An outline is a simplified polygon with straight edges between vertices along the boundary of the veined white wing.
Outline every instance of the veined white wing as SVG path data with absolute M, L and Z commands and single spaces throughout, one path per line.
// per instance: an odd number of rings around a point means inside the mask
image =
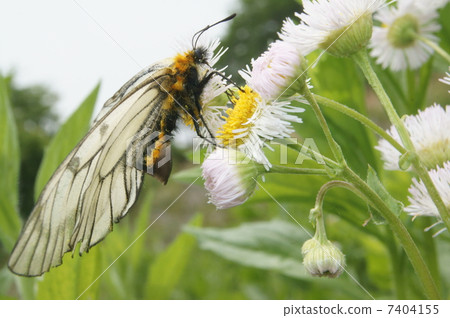
M 167 68 L 172 60 L 166 60 L 149 67 L 129 81 L 105 104 L 89 132 L 60 165 L 43 190 L 13 250 L 8 265 L 15 274 L 30 276 L 37 276 L 62 263 L 63 254 L 71 250 L 80 242 L 79 254 L 81 254 L 100 241 L 112 230 L 113 222 L 123 218 L 135 201 L 141 185 L 144 172 L 127 163 L 127 143 L 131 140 L 136 140 L 136 136 L 144 137 L 148 131 L 153 130 L 167 94 L 159 85 L 167 78 Z M 133 158 L 138 161 L 143 158 Z
M 111 98 L 106 101 L 102 108 L 93 121 L 93 125 L 99 120 L 103 117 L 115 106 L 121 101 L 123 97 L 130 93 L 135 88 L 144 82 L 149 78 L 157 81 L 159 75 L 151 74 L 160 69 L 168 66 L 173 62 L 173 58 L 168 58 L 152 65 L 144 69 L 138 73 L 121 87 Z

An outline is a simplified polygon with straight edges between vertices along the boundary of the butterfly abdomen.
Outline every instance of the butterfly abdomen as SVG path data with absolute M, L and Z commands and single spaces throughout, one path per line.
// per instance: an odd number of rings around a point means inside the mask
M 193 50 L 175 56 L 173 63 L 168 70 L 171 75 L 166 83 L 165 88 L 167 92 L 167 97 L 161 109 L 159 117 L 155 126 L 155 131 L 159 133 L 157 139 L 151 144 L 152 150 L 144 156 L 144 165 L 147 169 L 147 172 L 152 175 L 163 183 L 166 184 L 171 172 L 170 150 L 170 138 L 173 132 L 177 127 L 177 122 L 179 117 L 189 115 L 197 119 L 199 112 L 196 106 L 200 93 L 192 88 L 198 87 L 199 79 L 196 63 Z

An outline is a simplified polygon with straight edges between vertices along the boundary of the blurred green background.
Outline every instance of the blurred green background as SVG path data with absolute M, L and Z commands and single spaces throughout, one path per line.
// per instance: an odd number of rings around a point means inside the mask
M 201 178 L 180 195 L 200 174 L 199 166 L 192 166 L 192 153 L 190 149 L 173 149 L 174 172 L 166 187 L 147 175 L 138 201 L 129 213 L 106 239 L 82 257 L 66 255 L 62 266 L 55 268 L 40 278 L 24 278 L 13 275 L 6 267 L 8 256 L 37 195 L 55 168 L 88 130 L 94 107 L 100 86 L 95 87 L 85 98 L 76 111 L 62 126 L 54 109 L 56 97 L 49 88 L 38 85 L 19 89 L 14 80 L 14 74 L 2 75 L 0 81 L 0 299 L 148 299 L 395 299 L 399 298 L 420 299 L 424 296 L 409 262 L 387 226 L 383 224 L 366 223 L 370 216 L 367 206 L 355 196 L 344 190 L 332 190 L 326 197 L 325 208 L 328 237 L 339 244 L 347 258 L 347 272 L 335 279 L 309 277 L 302 265 L 301 245 L 314 231 L 307 218 L 318 189 L 328 179 L 324 177 L 268 175 L 253 197 L 244 205 L 224 211 L 217 211 L 208 202 Z M 221 61 L 222 66 L 228 65 L 227 73 L 234 74 L 259 55 L 277 38 L 283 19 L 302 9 L 295 0 L 275 1 L 241 0 L 240 9 L 223 39 L 223 45 L 230 48 Z M 387 120 L 375 96 L 366 86 L 363 77 L 351 61 L 324 55 L 315 67 L 310 70 L 314 92 L 336 100 L 369 115 L 382 126 L 387 127 Z M 355 121 L 331 110 L 325 110 L 325 115 L 352 168 L 362 176 L 366 176 L 368 165 L 372 166 L 395 198 L 407 204 L 407 192 L 411 177 L 405 172 L 383 172 L 379 154 L 373 149 L 377 138 Z M 393 73 L 376 68 L 400 114 L 413 113 L 435 102 L 448 103 L 447 86 L 433 85 L 448 67 L 440 58 L 433 58 L 417 72 Z M 400 215 L 424 256 L 445 298 L 449 296 L 450 258 L 448 232 L 432 239 L 432 233 L 423 231 L 433 220 L 420 217 L 413 223 L 408 215 Z M 303 105 L 307 109 L 302 116 L 305 123 L 296 125 L 296 138 L 313 138 L 320 150 L 327 155 L 327 146 L 310 109 Z M 450 47 L 450 6 L 441 10 L 441 46 L 448 51 Z M 293 164 L 297 157 L 295 153 L 288 152 L 289 163 Z M 275 146 L 275 152 L 266 154 L 275 159 L 279 150 Z M 315 166 L 312 162 L 305 161 L 306 166 Z

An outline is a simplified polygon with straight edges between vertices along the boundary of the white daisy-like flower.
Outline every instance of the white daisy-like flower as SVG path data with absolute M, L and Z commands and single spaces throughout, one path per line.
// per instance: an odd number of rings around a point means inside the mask
M 422 111 L 419 110 L 418 115 L 409 115 L 404 118 L 404 123 L 409 133 L 411 139 L 420 158 L 427 168 L 431 169 L 437 166 L 442 166 L 443 163 L 450 160 L 450 105 L 444 108 L 437 104 L 435 104 Z M 399 164 L 400 154 L 388 141 L 382 139 L 376 147 L 381 153 L 385 164 L 385 168 L 389 170 L 400 170 Z M 398 142 L 402 144 L 401 139 L 396 129 L 393 125 L 387 132 Z
M 440 219 L 440 215 L 438 210 L 432 199 L 428 193 L 424 184 L 421 180 L 419 181 L 414 178 L 411 186 L 409 189 L 409 198 L 410 205 L 405 208 L 406 212 L 414 216 L 433 216 Z M 450 210 L 450 161 L 443 164 L 443 167 L 438 167 L 428 172 L 435 186 L 447 209 Z
M 213 76 L 207 83 L 203 89 L 202 93 L 200 97 L 200 103 L 203 105 L 208 105 L 218 96 L 224 93 L 228 89 L 232 86 L 225 79 L 225 75 L 224 72 L 226 67 L 218 70 L 213 68 L 214 66 L 225 53 L 229 48 L 220 47 L 220 40 L 215 40 L 205 44 L 199 46 L 204 48 L 208 54 L 205 58 L 208 60 L 208 64 L 200 64 L 200 77 L 202 78 L 206 76 L 212 72 L 216 72 L 224 74 L 224 76 L 222 77 L 218 75 Z
M 206 158 L 202 165 L 202 175 L 205 182 L 205 188 L 208 190 L 209 202 L 214 204 L 219 209 L 224 209 L 233 207 L 242 204 L 249 198 L 256 188 L 256 179 L 260 172 L 256 163 L 250 160 L 242 153 L 236 150 L 218 147 Z
M 202 115 L 210 132 L 213 133 L 217 131 L 224 123 L 223 115 L 227 108 L 227 106 L 215 105 L 218 103 L 215 103 L 216 99 L 223 94 L 233 86 L 230 84 L 226 83 L 224 79 L 218 76 L 213 76 L 204 88 L 202 93 L 200 97 L 200 102 L 202 106 Z M 209 136 L 209 133 L 202 122 L 200 129 L 204 136 Z M 220 104 L 225 104 L 225 101 L 216 101 Z
M 216 138 L 222 146 L 229 146 L 234 147 L 248 156 L 253 160 L 265 166 L 267 170 L 272 166 L 264 153 L 263 149 L 264 145 L 271 149 L 266 142 L 278 138 L 285 138 L 295 131 L 292 127 L 291 122 L 301 123 L 303 120 L 295 115 L 304 111 L 304 108 L 295 107 L 290 105 L 290 101 L 283 101 L 271 102 L 264 99 L 254 90 L 246 86 L 238 92 L 238 97 L 231 100 L 234 106 L 226 111 L 226 120 L 223 126 L 218 130 Z
M 433 52 L 433 49 L 417 38 L 418 35 L 436 43 L 438 39 L 433 33 L 439 30 L 440 26 L 435 19 L 438 17 L 437 9 L 441 3 L 430 3 L 420 0 L 397 0 L 397 6 L 386 7 L 381 9 L 375 14 L 374 19 L 380 21 L 381 26 L 374 27 L 372 39 L 369 45 L 372 48 L 371 55 L 376 58 L 377 63 L 394 71 L 399 71 L 407 68 L 416 69 L 425 63 Z
M 450 86 L 450 73 L 448 72 L 446 72 L 446 76 L 443 78 L 438 80 L 441 82 L 445 84 Z M 449 66 L 449 70 L 450 72 L 450 68 Z M 450 93 L 450 89 L 448 92 Z
M 421 7 L 432 7 L 436 9 L 439 9 L 443 7 L 448 3 L 450 2 L 450 0 L 428 0 L 426 1 L 419 1 L 418 4 Z
M 297 25 L 288 18 L 284 24 L 280 36 L 284 40 L 296 44 L 304 55 L 306 55 L 319 48 L 326 50 L 330 53 L 340 56 L 346 56 L 354 53 L 366 45 L 371 36 L 372 28 L 372 13 L 385 4 L 385 0 L 310 0 L 302 2 L 304 8 L 303 13 L 295 15 L 302 21 Z
M 275 100 L 288 91 L 299 91 L 305 83 L 305 77 L 302 76 L 306 69 L 305 60 L 297 48 L 291 43 L 278 40 L 270 45 L 268 50 L 255 60 L 251 60 L 252 68 L 250 69 L 247 65 L 247 70 L 238 72 L 246 81 L 247 85 L 255 89 L 261 96 L 264 100 Z

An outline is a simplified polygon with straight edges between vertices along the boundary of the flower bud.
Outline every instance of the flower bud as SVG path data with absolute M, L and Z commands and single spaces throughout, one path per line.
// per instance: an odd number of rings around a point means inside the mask
M 359 51 L 367 45 L 372 35 L 372 29 L 373 25 L 372 14 L 379 8 L 385 5 L 385 0 L 304 0 L 302 2 L 304 9 L 301 14 L 297 13 L 295 15 L 301 20 L 300 24 L 295 24 L 291 19 L 287 19 L 284 23 L 280 36 L 283 40 L 294 43 L 305 56 L 319 48 L 339 57 L 347 57 Z
M 438 167 L 442 167 L 445 162 L 450 161 L 450 136 L 449 132 L 450 122 L 450 106 L 442 107 L 436 104 L 424 109 L 423 111 L 419 110 L 417 115 L 407 115 L 402 118 L 418 156 L 421 161 L 428 170 Z M 407 169 L 411 166 L 412 154 L 408 153 L 402 156 L 387 140 L 381 139 L 376 149 L 380 151 L 385 163 L 385 169 L 392 170 Z M 396 128 L 393 126 L 387 131 L 398 143 L 403 144 L 400 136 Z
M 373 22 L 371 13 L 366 13 L 360 17 L 353 23 L 340 29 L 331 32 L 328 36 L 318 47 L 333 55 L 340 57 L 347 57 L 357 52 L 366 47 L 372 35 L 372 30 Z
M 308 253 L 310 251 L 315 248 L 319 246 L 320 244 L 317 238 L 315 237 L 311 238 L 313 239 L 308 240 L 303 244 L 302 249 L 302 254 L 304 258 Z
M 266 100 L 275 100 L 281 97 L 289 97 L 302 91 L 308 85 L 307 80 L 307 62 L 296 46 L 291 43 L 284 41 L 276 41 L 270 45 L 268 50 L 255 60 L 252 60 L 252 67 L 251 71 L 247 65 L 247 71 L 241 71 L 240 74 L 246 81 L 248 85 L 254 89 Z
M 242 204 L 249 198 L 256 188 L 256 179 L 260 172 L 265 168 L 251 160 L 244 153 L 232 149 L 220 148 L 216 148 L 206 159 L 202 165 L 203 170 L 202 175 L 205 182 L 205 187 L 209 194 L 209 202 L 214 204 L 219 209 L 224 209 L 236 206 Z
M 314 238 L 303 244 L 302 252 L 304 255 L 304 259 L 303 263 L 307 271 L 313 276 L 318 276 L 320 277 L 325 276 L 331 278 L 338 277 L 343 271 L 345 264 L 345 256 L 334 244 L 327 240 L 323 243 Z

